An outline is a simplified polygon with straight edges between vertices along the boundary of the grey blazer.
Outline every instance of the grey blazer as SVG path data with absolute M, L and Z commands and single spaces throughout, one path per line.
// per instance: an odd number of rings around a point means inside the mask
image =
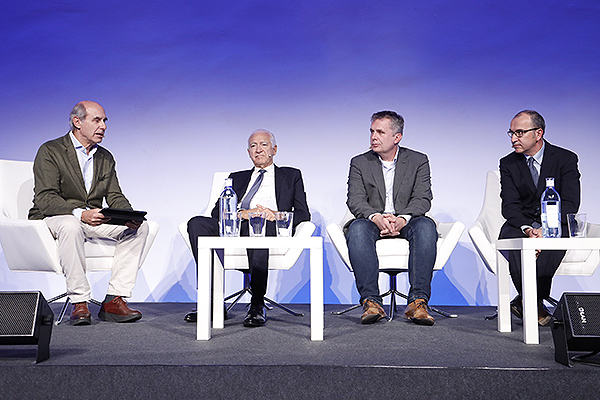
M 422 216 L 430 209 L 433 196 L 431 189 L 430 168 L 428 159 L 426 155 L 400 146 L 397 159 L 393 190 L 395 214 Z M 369 151 L 351 159 L 348 182 L 347 206 L 355 218 L 366 218 L 373 213 L 383 213 L 385 206 L 385 185 L 381 162 L 377 153 Z
M 74 208 L 102 208 L 104 198 L 109 207 L 123 209 L 132 209 L 131 205 L 123 194 L 119 185 L 115 168 L 115 161 L 111 153 L 100 145 L 94 155 L 94 169 L 92 186 L 89 193 L 86 192 L 83 177 L 72 141 L 68 134 L 45 143 L 39 149 L 35 159 L 33 168 L 34 176 L 34 205 L 29 212 L 29 219 L 42 219 L 49 216 L 72 214 Z

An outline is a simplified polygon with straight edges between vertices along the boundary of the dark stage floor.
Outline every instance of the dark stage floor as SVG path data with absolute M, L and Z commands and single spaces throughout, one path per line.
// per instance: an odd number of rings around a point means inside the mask
M 92 326 L 74 327 L 64 323 L 53 328 L 49 359 L 35 366 L 35 346 L 0 346 L 0 368 L 4 380 L 31 389 L 25 376 L 11 378 L 11 373 L 52 377 L 77 371 L 85 374 L 88 368 L 90 376 L 106 374 L 116 371 L 134 376 L 142 371 L 141 367 L 159 367 L 143 373 L 144 377 L 163 372 L 181 377 L 181 367 L 196 367 L 205 377 L 215 375 L 210 381 L 216 386 L 206 396 L 227 393 L 230 397 L 236 388 L 219 386 L 226 381 L 218 374 L 236 374 L 237 378 L 256 369 L 268 381 L 270 376 L 287 374 L 290 385 L 294 386 L 294 376 L 304 376 L 302 393 L 311 396 L 311 381 L 317 388 L 324 385 L 323 394 L 336 385 L 344 389 L 333 393 L 342 394 L 364 379 L 375 379 L 374 384 L 384 386 L 406 377 L 422 376 L 440 380 L 445 386 L 464 389 L 452 389 L 448 397 L 460 397 L 484 392 L 478 389 L 482 382 L 474 384 L 473 379 L 488 379 L 488 390 L 492 397 L 512 382 L 528 388 L 528 377 L 539 376 L 558 387 L 557 377 L 582 376 L 594 383 L 600 370 L 596 366 L 580 365 L 568 368 L 554 361 L 554 346 L 550 328 L 540 329 L 540 345 L 527 345 L 522 343 L 522 322 L 513 319 L 513 333 L 498 333 L 495 321 L 488 321 L 483 318 L 494 311 L 494 307 L 443 307 L 448 311 L 459 314 L 459 318 L 451 319 L 435 315 L 436 323 L 433 327 L 418 326 L 404 320 L 400 312 L 392 322 L 381 322 L 368 326 L 361 326 L 359 309 L 338 317 L 329 313 L 344 306 L 326 305 L 324 342 L 310 342 L 309 305 L 293 305 L 292 308 L 306 312 L 306 317 L 295 317 L 278 310 L 270 311 L 267 327 L 249 329 L 242 326 L 245 309 L 244 305 L 236 305 L 225 323 L 225 330 L 213 330 L 212 340 L 204 342 L 195 340 L 196 325 L 183 321 L 183 315 L 195 305 L 187 303 L 141 303 L 131 305 L 143 312 L 143 320 L 132 324 L 110 324 L 94 318 Z M 421 398 L 438 398 L 435 394 L 442 395 L 444 387 L 431 383 L 434 391 Z M 291 398 L 301 398 L 300 391 L 293 396 L 283 386 L 280 390 Z M 90 309 L 95 317 L 99 307 L 91 305 Z M 52 308 L 57 315 L 61 304 L 53 304 Z M 344 398 L 353 398 L 351 390 Z M 376 383 L 378 375 L 385 381 Z M 393 385 L 386 390 L 395 391 Z M 344 383 L 345 378 L 354 383 Z

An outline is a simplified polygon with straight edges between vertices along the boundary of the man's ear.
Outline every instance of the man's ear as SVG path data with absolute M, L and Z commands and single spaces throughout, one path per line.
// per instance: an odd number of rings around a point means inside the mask
M 77 129 L 81 129 L 82 122 L 79 117 L 75 116 L 74 116 L 72 120 L 73 124 Z
M 396 133 L 394 140 L 394 144 L 398 144 L 401 140 L 403 135 L 401 134 L 403 133 Z

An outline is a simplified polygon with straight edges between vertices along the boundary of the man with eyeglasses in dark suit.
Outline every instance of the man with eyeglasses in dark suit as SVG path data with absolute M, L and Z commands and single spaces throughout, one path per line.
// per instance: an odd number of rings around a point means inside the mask
M 555 188 L 561 198 L 561 221 L 563 238 L 568 236 L 567 221 L 566 214 L 578 212 L 580 201 L 580 178 L 577 155 L 569 150 L 552 145 L 544 139 L 545 129 L 545 120 L 538 112 L 530 110 L 522 110 L 512 119 L 508 133 L 514 151 L 500 160 L 502 214 L 506 221 L 500 231 L 499 239 L 526 237 L 542 237 L 541 220 L 541 197 L 546 187 L 546 177 L 554 178 Z M 550 323 L 551 318 L 542 301 L 550 297 L 552 279 L 565 254 L 565 250 L 546 250 L 536 253 L 538 304 L 538 322 L 541 327 Z M 508 251 L 508 257 L 510 274 L 518 294 L 511 302 L 511 312 L 520 319 L 523 314 L 521 294 L 522 292 L 520 251 Z

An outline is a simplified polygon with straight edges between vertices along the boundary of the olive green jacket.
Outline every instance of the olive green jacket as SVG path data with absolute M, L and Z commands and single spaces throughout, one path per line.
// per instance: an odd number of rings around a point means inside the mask
M 34 176 L 34 205 L 29 212 L 29 219 L 42 219 L 49 216 L 64 215 L 72 214 L 75 208 L 87 209 L 102 208 L 104 198 L 109 207 L 121 209 L 132 209 L 131 205 L 122 192 L 118 181 L 115 166 L 115 161 L 111 153 L 99 145 L 94 156 L 94 166 L 93 181 L 89 193 L 86 192 L 84 180 L 74 146 L 68 133 L 67 135 L 44 143 L 39 149 L 35 159 L 33 168 Z

